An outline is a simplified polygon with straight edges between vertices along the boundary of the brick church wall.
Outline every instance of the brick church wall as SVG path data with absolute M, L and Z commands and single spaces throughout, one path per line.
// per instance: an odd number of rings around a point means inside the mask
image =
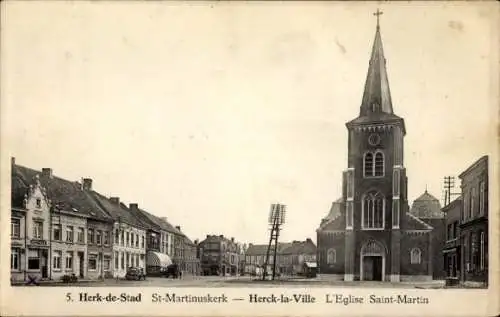
M 322 232 L 317 235 L 318 254 L 319 264 L 318 262 L 319 270 L 320 274 L 344 274 L 344 264 L 345 242 L 345 235 L 342 233 L 334 233 Z M 334 248 L 336 251 L 336 262 L 333 264 L 327 264 L 327 253 L 329 248 Z
M 420 276 L 423 278 L 427 278 L 429 275 L 429 264 L 430 256 L 429 252 L 430 238 L 429 233 L 419 233 L 403 232 L 401 236 L 401 271 L 400 273 L 403 280 L 403 276 L 417 277 Z M 421 264 L 411 264 L 411 257 L 410 253 L 413 248 L 419 248 L 421 252 Z

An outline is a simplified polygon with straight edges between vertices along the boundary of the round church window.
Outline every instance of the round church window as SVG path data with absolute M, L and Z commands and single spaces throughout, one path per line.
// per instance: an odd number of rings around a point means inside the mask
M 374 133 L 375 134 L 371 134 L 368 139 L 369 144 L 373 146 L 379 145 L 381 139 L 379 135 Z

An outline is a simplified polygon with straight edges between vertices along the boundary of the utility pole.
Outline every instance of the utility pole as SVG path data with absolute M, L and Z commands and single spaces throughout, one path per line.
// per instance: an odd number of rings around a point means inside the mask
M 263 280 L 265 280 L 267 275 L 267 269 L 269 262 L 269 258 L 271 254 L 271 250 L 273 253 L 273 268 L 272 279 L 274 280 L 276 275 L 276 271 L 277 251 L 279 234 L 281 229 L 281 225 L 283 225 L 285 221 L 286 206 L 282 204 L 273 204 L 272 203 L 268 221 L 271 228 L 270 238 L 268 246 L 264 263 Z
M 453 176 L 445 176 L 444 179 L 444 206 L 448 205 L 451 201 L 452 196 L 457 196 L 461 194 L 452 191 L 455 187 L 455 177 Z

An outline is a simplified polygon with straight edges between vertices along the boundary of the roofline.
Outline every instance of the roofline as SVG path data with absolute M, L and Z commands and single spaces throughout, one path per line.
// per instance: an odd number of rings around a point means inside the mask
M 426 227 L 427 227 L 427 230 L 432 230 L 433 228 L 433 227 L 423 221 L 419 218 L 413 215 L 409 212 L 405 213 L 417 221 L 422 224 Z M 409 229 L 412 230 L 416 230 L 414 229 Z M 420 231 L 424 231 L 426 230 L 422 230 Z
M 462 202 L 462 200 L 461 196 L 459 196 L 448 204 L 442 207 L 441 211 L 446 213 L 456 205 Z
M 346 127 L 349 128 L 357 126 L 374 125 L 384 125 L 388 123 L 397 123 L 401 124 L 403 135 L 406 135 L 406 128 L 404 119 L 394 114 L 392 114 L 398 118 L 393 118 L 384 120 L 369 122 L 364 122 L 362 123 L 352 122 L 359 118 L 362 116 L 359 116 L 345 123 Z
M 470 173 L 473 169 L 477 168 L 480 164 L 486 161 L 486 165 L 487 163 L 488 159 L 488 155 L 485 155 L 481 157 L 472 164 L 464 171 L 457 177 L 462 178 L 460 179 L 464 178 L 466 174 Z M 485 166 L 489 167 L 488 166 L 488 165 Z

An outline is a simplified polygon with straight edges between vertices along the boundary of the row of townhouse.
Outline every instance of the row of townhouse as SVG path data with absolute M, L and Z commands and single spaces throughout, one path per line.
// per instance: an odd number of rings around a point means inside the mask
M 282 243 L 278 243 L 276 255 L 276 264 L 277 272 L 284 275 L 294 275 L 302 273 L 305 262 L 306 263 L 316 264 L 317 256 L 317 248 L 313 241 L 309 238 L 304 241 L 295 241 Z M 248 248 L 245 253 L 245 273 L 250 275 L 262 273 L 266 261 L 268 245 L 263 245 L 249 244 Z M 272 272 L 272 268 L 274 263 L 274 259 L 273 252 L 270 252 L 267 269 L 268 273 Z
M 92 189 L 92 179 L 86 177 L 80 182 L 73 182 L 54 176 L 51 168 L 44 168 L 40 171 L 18 165 L 12 157 L 11 168 L 11 280 L 15 282 L 28 281 L 36 279 L 58 279 L 65 275 L 75 275 L 80 278 L 91 279 L 114 277 L 123 277 L 129 267 L 140 267 L 146 269 L 147 274 L 154 274 L 172 263 L 178 263 L 182 269 L 189 268 L 189 273 L 199 274 L 199 261 L 192 257 L 192 242 L 180 231 L 180 227 L 175 228 L 165 219 L 159 218 L 141 209 L 134 203 L 126 205 L 117 197 L 108 198 Z M 157 223 L 150 219 L 161 220 Z M 190 263 L 188 268 L 184 263 Z
M 489 213 L 488 184 L 489 179 L 488 172 L 488 156 L 483 156 L 475 162 L 459 175 L 461 182 L 461 189 L 460 196 L 442 208 L 445 214 L 446 236 L 444 246 L 442 250 L 447 278 L 464 284 L 471 283 L 478 283 L 487 285 L 488 281 L 488 217 Z

